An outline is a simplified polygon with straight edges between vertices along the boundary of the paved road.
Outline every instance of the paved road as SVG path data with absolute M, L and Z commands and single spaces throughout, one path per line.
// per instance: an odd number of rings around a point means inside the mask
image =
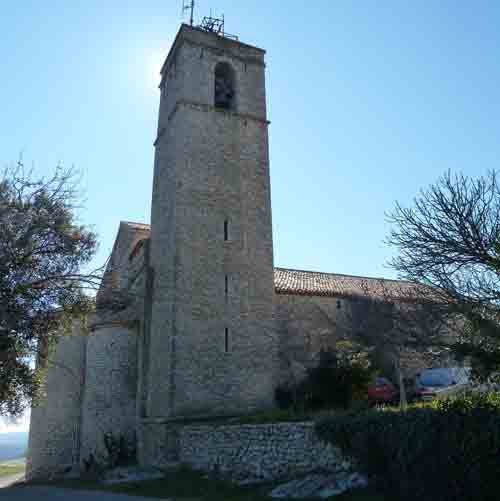
M 86 491 L 62 489 L 50 487 L 14 487 L 10 488 L 0 489 L 0 500 L 3 501 L 64 501 L 155 501 L 155 498 L 147 498 L 124 495 L 95 491 Z M 169 501 L 164 499 L 160 500 L 156 499 L 156 501 Z

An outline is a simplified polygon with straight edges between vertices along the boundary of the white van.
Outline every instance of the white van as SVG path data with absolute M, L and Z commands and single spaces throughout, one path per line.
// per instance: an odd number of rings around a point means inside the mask
M 471 387 L 471 367 L 452 367 L 450 368 L 431 368 L 423 370 L 416 378 L 416 398 L 423 401 L 428 401 L 437 398 L 443 398 L 463 391 Z

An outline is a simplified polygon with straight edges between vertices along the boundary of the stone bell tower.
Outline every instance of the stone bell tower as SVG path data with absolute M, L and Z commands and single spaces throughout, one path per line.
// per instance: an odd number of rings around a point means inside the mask
M 266 106 L 264 50 L 260 49 L 200 28 L 182 25 L 162 69 L 161 96 L 155 158 L 151 224 L 151 314 L 144 357 L 145 382 L 143 422 L 153 430 L 156 425 L 178 418 L 242 413 L 272 406 L 277 364 L 277 343 L 273 322 L 274 273 Z

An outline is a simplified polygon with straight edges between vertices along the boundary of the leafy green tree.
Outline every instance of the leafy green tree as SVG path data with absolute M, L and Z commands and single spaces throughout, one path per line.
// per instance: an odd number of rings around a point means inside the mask
M 276 395 L 277 402 L 282 408 L 291 407 L 304 410 L 317 410 L 341 407 L 347 409 L 355 401 L 366 400 L 368 386 L 375 372 L 370 362 L 369 354 L 363 347 L 349 340 L 341 340 L 336 343 L 335 348 L 320 351 L 319 365 L 308 369 L 305 379 L 296 385 L 288 388 L 279 388 Z
M 75 316 L 89 311 L 93 302 L 88 292 L 98 286 L 100 279 L 100 271 L 84 272 L 94 255 L 97 247 L 96 235 L 92 230 L 78 223 L 76 213 L 80 203 L 77 180 L 73 171 L 57 168 L 51 178 L 37 178 L 20 164 L 15 168 L 8 168 L 0 177 L 0 415 L 19 415 L 36 393 L 39 385 L 34 363 L 37 355 L 43 357 L 47 347 L 55 333 L 61 331 L 63 323 Z
M 308 407 L 312 409 L 320 409 L 335 407 L 349 408 L 353 401 L 366 399 L 368 387 L 375 372 L 371 364 L 368 352 L 361 346 L 349 340 L 344 340 L 336 343 L 335 349 L 320 352 L 320 361 L 318 367 L 308 370 L 308 377 L 303 384 L 302 390 Z

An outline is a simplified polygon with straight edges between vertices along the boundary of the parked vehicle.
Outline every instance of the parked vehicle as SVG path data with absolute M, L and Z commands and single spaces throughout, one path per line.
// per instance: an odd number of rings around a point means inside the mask
M 369 385 L 368 390 L 368 400 L 371 405 L 397 403 L 399 396 L 399 392 L 395 385 L 390 382 L 387 378 L 383 377 L 376 377 L 374 381 Z
M 416 399 L 423 401 L 429 401 L 438 398 L 444 398 L 458 393 L 471 387 L 471 367 L 452 367 L 450 368 L 431 368 L 423 370 L 416 378 Z

